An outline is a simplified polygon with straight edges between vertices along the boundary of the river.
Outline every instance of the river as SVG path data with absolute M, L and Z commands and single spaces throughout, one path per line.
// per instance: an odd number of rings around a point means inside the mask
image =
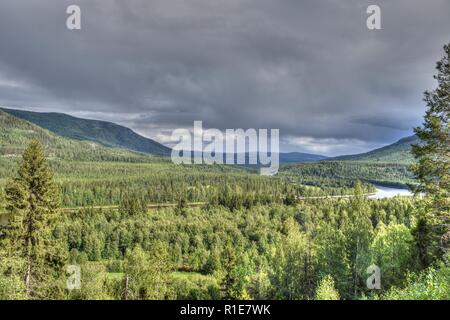
M 371 195 L 368 196 L 369 199 L 375 199 L 392 198 L 398 196 L 412 196 L 414 195 L 410 190 L 397 188 L 387 187 L 376 185 L 376 190 L 375 194 Z

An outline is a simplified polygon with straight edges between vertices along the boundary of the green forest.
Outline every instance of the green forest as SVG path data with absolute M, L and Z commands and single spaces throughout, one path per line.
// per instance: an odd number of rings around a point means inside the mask
M 255 167 L 214 165 L 173 165 L 169 159 L 82 140 L 72 140 L 0 111 L 0 300 L 39 299 L 95 300 L 214 299 L 236 300 L 265 299 L 296 300 L 341 300 L 450 299 L 450 257 L 449 200 L 450 144 L 448 124 L 450 100 L 450 45 L 446 45 L 444 58 L 437 64 L 438 89 L 425 93 L 427 109 L 422 126 L 415 129 L 417 141 L 403 158 L 386 156 L 387 151 L 383 148 L 383 157 L 372 156 L 353 159 L 332 159 L 319 162 L 284 166 L 275 177 L 259 176 Z M 375 191 L 374 185 L 407 186 L 414 189 L 416 196 L 369 200 L 368 195 Z

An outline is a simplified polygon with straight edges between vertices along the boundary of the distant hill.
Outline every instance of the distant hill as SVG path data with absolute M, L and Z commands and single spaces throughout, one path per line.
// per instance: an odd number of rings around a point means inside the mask
M 171 149 L 155 141 L 139 135 L 130 129 L 110 122 L 77 118 L 66 114 L 56 113 L 40 113 L 27 111 L 8 109 L 0 109 L 9 114 L 35 124 L 61 136 L 73 139 L 90 141 L 95 142 L 108 147 L 117 147 L 148 154 L 167 156 L 171 154 Z
M 328 159 L 334 161 L 338 160 L 349 161 L 361 161 L 381 163 L 385 163 L 408 164 L 413 162 L 413 157 L 411 153 L 411 145 L 414 144 L 419 143 L 420 139 L 414 135 L 402 139 L 390 145 L 370 151 L 370 152 L 360 154 L 340 156 Z
M 317 162 L 322 160 L 329 159 L 325 156 L 319 155 L 306 153 L 294 152 L 289 153 L 279 153 L 279 163 L 287 165 L 290 164 L 308 163 Z M 259 161 L 259 157 L 258 153 L 252 152 L 251 153 L 247 152 L 244 156 L 245 161 L 245 165 L 249 164 L 251 160 L 254 161 Z M 192 155 L 190 156 L 202 158 L 202 154 L 199 152 L 195 152 L 190 154 Z M 233 154 L 234 163 L 238 163 L 238 154 Z M 226 163 L 226 154 L 222 154 L 221 156 L 224 163 Z M 220 155 L 217 156 L 220 158 Z M 243 153 L 239 154 L 242 155 Z
M 94 161 L 125 161 L 130 162 L 149 161 L 145 159 L 150 157 L 130 151 L 116 148 L 110 148 L 94 142 L 74 140 L 62 137 L 27 121 L 13 116 L 0 110 L 0 160 L 13 159 L 20 157 L 23 151 L 33 138 L 38 139 L 45 147 L 46 155 L 51 159 L 55 158 L 65 160 Z
M 315 162 L 323 160 L 328 159 L 328 157 L 320 155 L 305 153 L 296 152 L 292 152 L 290 153 L 280 153 L 280 163 L 284 164 L 299 163 L 311 162 Z
M 110 122 L 77 118 L 72 116 L 60 113 L 41 113 L 10 109 L 0 109 L 1 110 L 13 116 L 27 121 L 63 137 L 79 140 L 87 141 L 91 141 L 107 147 L 115 147 L 148 154 L 155 155 L 169 156 L 171 153 L 171 149 L 153 140 L 141 136 L 130 129 Z M 385 163 L 408 164 L 412 162 L 413 158 L 410 152 L 411 144 L 420 142 L 418 137 L 414 135 L 400 140 L 395 143 L 366 153 L 351 155 L 347 155 L 330 158 L 320 155 L 296 152 L 286 153 L 280 153 L 280 164 L 289 164 L 324 161 L 359 161 L 379 163 Z M 246 154 L 247 162 L 250 154 Z

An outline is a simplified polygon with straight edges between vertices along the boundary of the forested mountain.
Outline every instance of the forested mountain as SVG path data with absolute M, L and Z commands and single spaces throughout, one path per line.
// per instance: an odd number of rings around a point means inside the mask
M 170 155 L 171 149 L 153 140 L 141 136 L 130 129 L 110 122 L 78 118 L 60 113 L 40 113 L 27 111 L 8 109 L 1 109 L 5 112 L 35 124 L 61 136 L 74 139 L 92 141 L 110 147 L 117 147 L 154 155 Z
M 137 153 L 121 149 L 113 148 L 109 148 L 95 142 L 81 141 L 65 138 L 51 132 L 27 121 L 20 119 L 0 110 L 0 158 L 6 159 L 19 157 L 22 153 L 24 149 L 34 138 L 39 140 L 46 148 L 46 155 L 51 158 L 57 158 L 63 160 L 71 160 L 90 161 L 94 160 L 111 161 L 144 161 L 146 157 Z
M 331 160 L 343 160 L 362 161 L 366 161 L 384 163 L 397 163 L 408 164 L 413 161 L 413 157 L 411 153 L 411 145 L 420 142 L 417 136 L 413 135 L 402 139 L 390 145 L 365 153 L 353 155 L 349 155 L 341 156 L 330 159 Z
M 319 186 L 324 184 L 328 181 L 339 181 L 347 186 L 350 181 L 360 180 L 380 185 L 405 187 L 408 185 L 415 184 L 412 173 L 408 171 L 408 166 L 415 161 L 411 153 L 411 145 L 419 143 L 418 137 L 416 135 L 404 138 L 390 145 L 365 153 L 353 155 L 348 155 L 325 159 L 316 163 L 298 164 L 293 164 L 282 168 L 280 175 L 295 176 L 300 178 L 302 182 L 306 184 Z
M 410 173 L 406 164 L 386 163 L 381 163 L 370 161 L 325 161 L 316 163 L 305 163 L 289 165 L 281 168 L 279 176 L 286 176 L 291 178 L 296 177 L 304 184 L 312 186 L 321 186 L 331 184 L 345 186 L 351 185 L 355 181 L 359 180 L 379 185 L 406 188 L 410 185 L 415 183 L 412 173 Z

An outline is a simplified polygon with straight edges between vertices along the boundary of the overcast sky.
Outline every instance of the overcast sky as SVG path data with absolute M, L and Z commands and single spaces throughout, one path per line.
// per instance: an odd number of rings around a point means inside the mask
M 443 44 L 450 41 L 450 0 L 439 0 L 213 0 L 0 0 L 0 105 L 36 111 L 54 111 L 120 123 L 160 142 L 168 143 L 173 128 L 192 128 L 194 120 L 202 120 L 206 128 L 280 128 L 283 151 L 299 151 L 332 155 L 361 152 L 393 142 L 412 133 L 412 127 L 420 124 L 425 107 L 422 101 L 423 90 L 435 88 L 433 77 L 435 63 L 443 55 Z M 82 12 L 82 31 L 69 31 L 66 27 L 66 7 L 71 4 L 80 5 Z M 366 9 L 369 4 L 378 4 L 382 11 L 382 30 L 371 31 L 366 28 Z

